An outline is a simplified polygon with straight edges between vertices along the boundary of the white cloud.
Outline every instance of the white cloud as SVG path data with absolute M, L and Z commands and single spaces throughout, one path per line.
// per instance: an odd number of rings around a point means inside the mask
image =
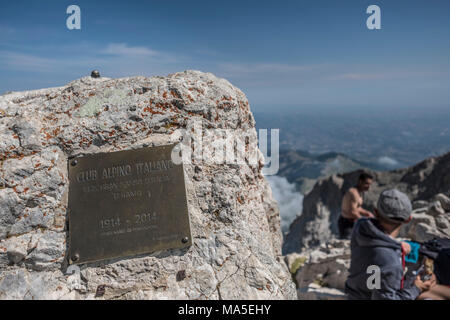
M 363 73 L 345 73 L 341 74 L 335 75 L 328 77 L 328 79 L 333 80 L 372 80 L 383 79 L 387 77 L 389 75 L 383 74 Z
M 0 34 L 4 36 L 5 35 L 13 34 L 17 31 L 15 29 L 9 26 L 4 25 L 0 25 Z
M 80 72 L 87 76 L 92 69 L 99 69 L 102 75 L 109 77 L 117 77 L 139 75 L 144 75 L 165 74 L 176 71 L 180 68 L 180 62 L 177 56 L 154 50 L 145 46 L 130 46 L 125 43 L 110 43 L 103 46 L 85 42 L 83 43 L 53 47 L 48 46 L 32 48 L 23 48 L 19 51 L 7 50 L 0 50 L 0 70 L 24 71 L 31 72 L 45 73 L 53 79 L 60 78 L 62 74 L 66 79 L 72 79 L 80 77 Z M 46 53 L 51 51 L 51 55 Z
M 156 51 L 144 46 L 129 46 L 125 43 L 110 43 L 103 49 L 100 52 L 104 54 L 122 56 L 156 56 L 160 53 Z
M 330 75 L 325 78 L 328 80 L 341 80 L 360 81 L 369 80 L 392 79 L 401 79 L 415 77 L 431 77 L 439 75 L 443 75 L 446 74 L 442 72 L 420 71 L 413 71 L 405 70 L 389 71 L 388 70 L 381 72 L 376 72 L 368 71 L 364 73 L 355 72 L 341 73 Z
M 391 167 L 395 167 L 399 165 L 399 162 L 396 160 L 390 157 L 386 156 L 381 156 L 383 157 L 378 158 L 377 162 L 382 165 L 388 166 Z
M 291 64 L 269 63 L 242 64 L 240 63 L 230 63 L 218 63 L 217 67 L 220 71 L 228 76 L 233 77 L 273 77 L 277 75 L 281 75 L 285 76 L 292 75 L 297 75 L 322 68 L 325 65 L 305 65 Z
M 281 223 L 282 232 L 285 233 L 289 230 L 289 226 L 298 215 L 300 215 L 302 210 L 303 196 L 300 192 L 297 191 L 294 184 L 289 183 L 285 177 L 273 176 L 266 176 L 272 190 L 272 193 L 275 199 L 277 200 L 280 211 Z
M 13 52 L 9 51 L 0 51 L 0 67 L 7 69 L 12 69 L 22 71 L 34 71 L 32 70 L 41 71 L 45 71 L 52 68 L 54 61 L 51 59 L 30 54 L 26 54 Z

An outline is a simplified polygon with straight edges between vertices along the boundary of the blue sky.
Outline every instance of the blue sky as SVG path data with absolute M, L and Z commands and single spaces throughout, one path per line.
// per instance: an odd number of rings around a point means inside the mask
M 92 69 L 99 69 L 102 75 L 110 77 L 165 75 L 169 73 L 190 69 L 206 71 L 228 79 L 246 93 L 254 111 L 281 107 L 300 109 L 331 108 L 342 110 L 356 108 L 441 110 L 450 108 L 450 1 L 443 0 L 425 1 L 329 1 L 319 0 L 297 1 L 141 1 L 80 1 L 72 0 L 30 1 L 16 0 L 0 2 L 0 92 L 24 90 L 63 85 L 72 80 L 89 74 Z M 66 7 L 76 3 L 81 9 L 81 30 L 67 30 L 66 25 Z M 368 30 L 366 26 L 366 9 L 371 3 L 381 7 L 381 30 Z

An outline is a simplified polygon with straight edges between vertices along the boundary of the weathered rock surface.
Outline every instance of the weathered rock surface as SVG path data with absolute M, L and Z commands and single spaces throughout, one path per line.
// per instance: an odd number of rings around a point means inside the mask
M 297 287 L 298 298 L 304 300 L 338 300 L 345 299 L 344 290 L 350 264 L 350 240 L 333 240 L 314 249 L 307 249 L 299 253 L 293 253 L 286 256 L 285 261 L 295 279 Z
M 184 166 L 193 244 L 189 249 L 164 251 L 151 254 L 81 265 L 79 273 L 67 274 L 67 246 L 66 217 L 68 184 L 67 158 L 78 155 L 168 144 L 176 141 L 172 134 L 177 128 L 186 128 L 191 119 L 200 119 L 203 128 L 235 129 L 228 134 L 238 135 L 240 130 L 250 130 L 252 136 L 256 137 L 253 118 L 245 95 L 227 81 L 206 73 L 189 71 L 162 77 L 139 77 L 116 79 L 86 77 L 72 82 L 63 87 L 24 92 L 9 93 L 0 97 L 0 299 L 7 299 L 194 299 L 296 299 L 295 286 L 285 264 L 281 260 L 281 235 L 278 209 L 267 183 L 261 173 L 262 156 L 258 149 L 259 162 L 255 165 L 247 162 L 243 164 L 208 164 L 195 162 Z
M 338 235 L 337 220 L 339 216 L 342 198 L 347 190 L 355 185 L 361 171 L 360 170 L 348 173 L 332 175 L 317 182 L 311 192 L 304 197 L 302 214 L 291 224 L 289 232 L 285 237 L 283 248 L 283 254 L 288 254 L 294 252 L 300 252 L 304 248 L 317 246 L 334 238 Z M 441 215 L 448 207 L 448 197 L 450 193 L 450 152 L 439 157 L 428 159 L 414 166 L 404 169 L 383 172 L 369 171 L 374 177 L 374 182 L 369 192 L 366 193 L 364 207 L 370 210 L 374 208 L 382 190 L 394 187 L 408 194 L 411 200 L 415 202 L 415 208 L 421 207 L 420 201 L 430 201 L 434 196 L 441 204 L 429 209 L 430 215 Z M 445 219 L 439 218 L 439 228 L 447 230 Z M 430 233 L 429 226 L 422 225 L 418 228 L 426 234 Z
M 410 223 L 404 225 L 400 231 L 399 237 L 407 238 L 417 242 L 425 242 L 437 237 L 450 238 L 450 212 L 445 212 L 443 206 L 448 202 L 449 198 L 443 194 L 439 194 L 432 198 L 437 200 L 433 201 L 425 206 L 420 208 L 414 209 L 412 213 L 413 218 Z

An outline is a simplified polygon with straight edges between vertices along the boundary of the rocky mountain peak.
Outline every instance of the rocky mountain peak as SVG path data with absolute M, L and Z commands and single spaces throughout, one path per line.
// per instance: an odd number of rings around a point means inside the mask
M 85 77 L 61 87 L 21 92 L 13 92 L 0 96 L 0 298 L 27 299 L 191 299 L 296 299 L 295 289 L 289 273 L 281 258 L 281 236 L 279 212 L 267 182 L 261 173 L 262 154 L 252 145 L 246 146 L 258 155 L 258 163 L 246 162 L 239 164 L 193 162 L 184 165 L 185 182 L 193 245 L 187 249 L 175 249 L 93 263 L 80 264 L 79 273 L 67 274 L 67 252 L 68 158 L 93 154 L 165 145 L 177 142 L 176 129 L 188 129 L 189 121 L 198 120 L 202 129 L 224 129 L 234 139 L 243 130 L 247 130 L 251 138 L 257 139 L 253 116 L 245 95 L 226 80 L 198 71 L 185 71 L 162 77 L 133 77 L 117 79 Z M 204 141 L 204 149 L 212 149 L 213 138 Z

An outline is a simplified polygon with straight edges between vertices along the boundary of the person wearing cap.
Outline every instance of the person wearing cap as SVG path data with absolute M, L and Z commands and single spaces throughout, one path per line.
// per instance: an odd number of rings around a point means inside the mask
M 361 218 L 355 224 L 351 239 L 351 262 L 348 277 L 345 286 L 345 291 L 349 299 L 360 300 L 414 300 L 423 292 L 429 289 L 431 285 L 430 281 L 422 282 L 420 277 L 404 279 L 405 267 L 405 262 L 404 258 L 407 253 L 408 247 L 395 239 L 398 235 L 401 226 L 411 220 L 412 205 L 407 195 L 395 189 L 388 189 L 381 192 L 375 211 L 375 218 Z M 376 277 L 379 277 L 379 282 L 375 281 Z

